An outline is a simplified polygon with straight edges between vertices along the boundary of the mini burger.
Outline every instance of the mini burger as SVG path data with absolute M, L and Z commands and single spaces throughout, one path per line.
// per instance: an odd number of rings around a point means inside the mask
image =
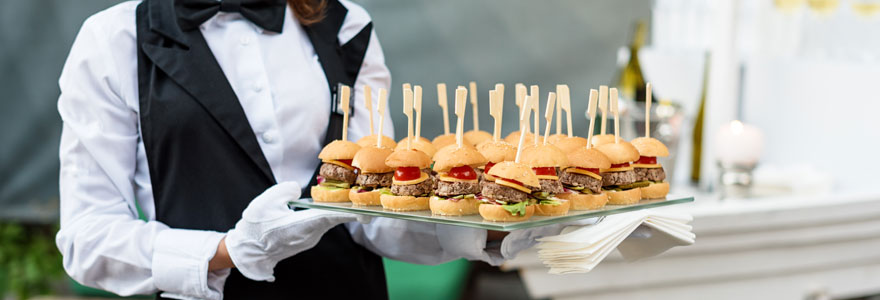
M 571 153 L 576 150 L 582 148 L 586 147 L 588 143 L 587 139 L 580 137 L 575 136 L 569 137 L 565 136 L 565 137 L 558 139 L 554 142 L 550 142 L 565 153 Z
M 632 140 L 631 144 L 639 151 L 640 157 L 636 163 L 632 164 L 636 177 L 636 182 L 642 184 L 647 184 L 647 186 L 641 188 L 641 198 L 646 199 L 665 198 L 669 191 L 669 184 L 664 181 L 666 177 L 663 167 L 657 161 L 657 157 L 665 157 L 670 154 L 666 146 L 658 140 L 653 138 L 640 137 Z
M 559 175 L 560 181 L 566 189 L 564 194 L 556 194 L 558 198 L 569 200 L 571 203 L 571 209 L 576 210 L 588 210 L 599 209 L 605 206 L 608 201 L 608 195 L 603 191 L 602 186 L 603 181 L 601 176 L 600 169 L 607 169 L 611 167 L 611 162 L 603 153 L 595 149 L 582 147 L 568 153 L 569 167 L 563 170 Z
M 424 152 L 429 158 L 433 157 L 436 152 L 436 149 L 431 142 L 423 138 L 418 139 L 414 139 L 411 144 L 411 148 Z M 396 151 L 407 148 L 407 138 L 400 141 L 395 148 L 395 152 Z
M 530 199 L 532 191 L 530 187 L 540 186 L 539 179 L 528 165 L 509 161 L 505 161 L 494 165 L 488 172 L 496 180 L 483 186 L 481 191 L 479 211 L 484 220 L 501 222 L 522 221 L 529 219 L 535 213 L 535 207 Z
M 601 170 L 601 175 L 603 183 L 602 188 L 608 193 L 609 199 L 609 204 L 616 205 L 633 204 L 639 202 L 641 198 L 640 188 L 648 185 L 636 182 L 636 176 L 631 164 L 639 159 L 640 156 L 638 150 L 630 143 L 623 141 L 616 142 L 618 143 L 613 142 L 602 145 L 596 148 L 601 152 L 607 156 L 611 164 L 610 168 Z
M 356 185 L 350 190 L 349 197 L 352 203 L 359 205 L 381 205 L 380 196 L 382 192 L 389 192 L 392 184 L 393 169 L 385 164 L 385 160 L 393 151 L 389 148 L 378 148 L 373 146 L 362 148 L 357 152 L 352 161 L 352 165 L 360 170 L 356 179 Z
M 521 162 L 531 167 L 539 181 L 539 185 L 532 189 L 531 197 L 537 200 L 536 210 L 536 214 L 547 216 L 563 215 L 567 213 L 570 207 L 569 201 L 557 198 L 556 195 L 564 192 L 563 185 L 559 182 L 558 169 L 568 165 L 568 160 L 564 152 L 555 146 L 548 144 L 543 144 L 523 150 Z
M 377 134 L 366 136 L 358 140 L 357 144 L 362 147 L 367 147 L 371 146 L 376 147 L 377 143 Z M 383 135 L 382 138 L 382 147 L 387 147 L 393 149 L 395 148 L 397 144 L 394 140 L 387 136 Z
M 478 201 L 475 197 L 480 191 L 477 173 L 474 168 L 486 164 L 486 160 L 474 147 L 451 145 L 439 150 L 435 155 L 433 169 L 437 174 L 437 180 L 433 195 L 430 199 L 430 208 L 433 214 L 442 215 L 469 215 L 478 213 Z
M 478 167 L 477 171 L 479 175 L 480 183 L 481 188 L 486 182 L 494 182 L 495 179 L 486 173 L 496 164 L 505 161 L 514 161 L 516 154 L 516 146 L 501 140 L 497 141 L 491 140 L 477 146 L 477 150 L 487 159 L 487 163 L 484 166 Z
M 343 140 L 335 140 L 322 149 L 318 156 L 322 161 L 317 179 L 318 184 L 311 187 L 310 193 L 315 202 L 348 202 L 350 189 L 355 182 L 357 175 L 356 170 L 352 165 L 352 159 L 361 148 L 360 146 L 352 142 Z
M 383 192 L 380 197 L 381 204 L 386 209 L 397 211 L 410 211 L 425 210 L 429 209 L 429 197 L 433 188 L 433 180 L 429 174 L 430 170 L 431 160 L 425 153 L 416 149 L 404 149 L 397 149 L 385 159 L 385 164 L 394 169 L 394 174 L 390 191 Z

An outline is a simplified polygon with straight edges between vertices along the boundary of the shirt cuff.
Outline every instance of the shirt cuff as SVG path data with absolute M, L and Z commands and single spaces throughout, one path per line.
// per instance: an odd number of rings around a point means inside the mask
M 461 257 L 470 260 L 481 260 L 493 265 L 497 265 L 504 261 L 502 256 L 496 251 L 486 251 L 487 231 L 482 229 L 471 228 L 459 226 L 445 225 L 437 224 L 436 231 L 439 242 L 444 252 L 454 257 Z
M 181 299 L 222 299 L 222 289 L 230 270 L 208 272 L 208 264 L 215 254 L 219 243 L 226 234 L 212 231 L 176 229 L 168 229 L 160 232 L 155 239 L 152 263 L 153 278 L 157 289 L 164 292 L 163 296 Z

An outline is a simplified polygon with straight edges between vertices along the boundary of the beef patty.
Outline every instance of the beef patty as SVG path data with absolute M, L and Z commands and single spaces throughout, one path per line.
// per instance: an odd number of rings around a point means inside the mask
M 318 174 L 327 179 L 339 181 L 343 181 L 349 184 L 353 184 L 357 176 L 354 171 L 345 168 L 337 165 L 328 163 L 321 164 L 321 166 Z
M 433 187 L 433 181 L 429 177 L 429 179 L 417 184 L 403 185 L 397 185 L 393 184 L 391 187 L 391 192 L 396 195 L 403 196 L 418 196 L 428 194 L 432 191 Z
M 605 172 L 601 174 L 603 180 L 602 186 L 625 185 L 633 183 L 636 181 L 636 176 L 634 170 L 627 170 L 629 171 L 617 172 Z
M 591 177 L 590 176 L 581 174 L 564 171 L 562 171 L 559 176 L 562 183 L 569 186 L 584 187 L 585 189 L 589 189 L 592 193 L 597 194 L 601 193 L 602 180 Z
M 563 193 L 564 191 L 562 184 L 557 180 L 544 179 L 540 179 L 540 188 L 533 191 L 547 192 L 551 194 L 556 194 Z
M 635 168 L 634 171 L 636 175 L 636 181 L 653 181 L 658 182 L 663 181 L 666 177 L 665 172 L 663 168 Z
M 518 190 L 500 185 L 492 182 L 485 182 L 482 188 L 482 195 L 493 199 L 498 200 L 509 202 L 519 202 L 526 201 L 529 195 L 528 194 Z
M 473 182 L 450 182 L 438 180 L 436 189 L 434 194 L 444 197 L 455 196 L 469 194 L 476 194 L 480 192 L 479 183 L 475 181 Z
M 362 173 L 358 175 L 356 181 L 357 185 L 369 188 L 389 187 L 392 183 L 393 176 L 393 172 L 386 173 Z

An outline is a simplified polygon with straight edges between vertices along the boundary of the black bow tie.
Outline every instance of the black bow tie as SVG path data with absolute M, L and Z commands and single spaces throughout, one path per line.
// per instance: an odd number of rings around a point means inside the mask
M 175 8 L 178 18 L 179 27 L 186 31 L 193 30 L 212 17 L 219 11 L 228 12 L 236 12 L 241 14 L 245 18 L 264 29 L 275 32 L 281 33 L 284 19 L 286 0 L 224 0 L 220 1 L 214 0 L 175 0 Z

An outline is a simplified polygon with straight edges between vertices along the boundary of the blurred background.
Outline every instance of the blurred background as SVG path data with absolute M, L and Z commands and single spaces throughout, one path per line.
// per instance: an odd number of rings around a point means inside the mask
M 548 275 L 532 253 L 526 253 L 501 269 L 460 261 L 438 266 L 419 266 L 386 260 L 391 298 L 486 298 L 635 299 L 643 298 L 744 299 L 834 299 L 867 298 L 880 292 L 880 194 L 872 185 L 876 150 L 880 145 L 880 94 L 872 89 L 880 85 L 880 0 L 656 0 L 586 1 L 464 0 L 430 1 L 359 0 L 372 16 L 394 82 L 389 99 L 397 138 L 406 134 L 400 91 L 403 82 L 424 86 L 424 137 L 442 134 L 441 110 L 436 104 L 436 83 L 445 82 L 449 90 L 472 81 L 477 82 L 481 130 L 492 129 L 487 92 L 498 82 L 506 85 L 503 136 L 516 129 L 513 84 L 540 85 L 542 96 L 564 83 L 570 85 L 573 129 L 576 135 L 586 136 L 588 120 L 585 114 L 589 90 L 604 85 L 621 89 L 621 135 L 629 140 L 644 133 L 644 82 L 653 84 L 652 135 L 666 142 L 673 155 L 662 160 L 676 195 L 696 195 L 697 201 L 685 208 L 694 214 L 698 243 L 642 262 L 627 263 L 613 256 L 591 273 L 571 276 Z M 0 213 L 0 298 L 55 297 L 105 297 L 110 295 L 78 286 L 64 276 L 54 242 L 58 213 L 58 147 L 61 125 L 55 106 L 59 92 L 57 80 L 73 40 L 85 18 L 120 1 L 0 0 Z M 464 130 L 473 129 L 469 106 Z

